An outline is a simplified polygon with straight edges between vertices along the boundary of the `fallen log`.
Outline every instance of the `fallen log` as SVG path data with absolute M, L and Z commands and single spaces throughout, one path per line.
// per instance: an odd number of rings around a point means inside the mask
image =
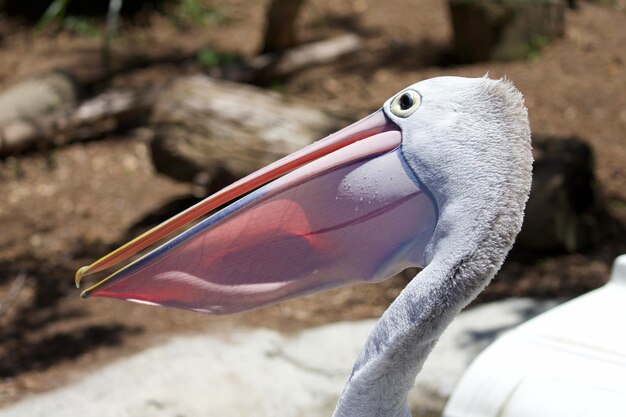
M 302 45 L 278 52 L 267 53 L 253 57 L 247 60 L 222 67 L 216 68 L 208 73 L 213 77 L 232 81 L 261 83 L 272 79 L 285 77 L 296 72 L 312 66 L 326 64 L 334 61 L 343 56 L 356 52 L 362 48 L 362 43 L 358 35 L 348 34 L 333 38 Z
M 157 89 L 136 91 L 123 91 L 111 90 L 84 102 L 76 108 L 66 108 L 42 115 L 27 118 L 23 117 L 0 124 L 0 158 L 14 153 L 41 147 L 58 146 L 75 140 L 93 137 L 119 128 L 130 123 L 137 125 L 146 120 L 156 93 Z
M 220 188 L 235 179 L 245 175 L 305 146 L 350 123 L 355 117 L 334 114 L 317 106 L 292 99 L 282 95 L 247 85 L 215 80 L 205 76 L 192 76 L 179 78 L 159 94 L 153 110 L 152 123 L 155 134 L 151 144 L 152 158 L 157 171 L 181 181 L 193 182 L 210 190 Z

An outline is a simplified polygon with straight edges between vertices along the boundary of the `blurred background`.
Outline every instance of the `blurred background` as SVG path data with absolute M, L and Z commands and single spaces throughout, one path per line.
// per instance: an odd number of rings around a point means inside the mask
M 613 258 L 626 251 L 626 3 L 622 0 L 394 0 L 378 1 L 356 0 L 0 0 L 0 379 L 0 407 L 12 404 L 27 394 L 47 391 L 103 364 L 180 333 L 260 326 L 288 332 L 331 322 L 379 317 L 415 273 L 411 271 L 379 284 L 347 287 L 244 314 L 221 318 L 107 300 L 82 301 L 72 283 L 75 270 L 232 181 L 379 108 L 387 98 L 409 84 L 438 75 L 508 77 L 525 95 L 533 133 L 535 159 L 533 187 L 522 234 L 500 273 L 475 304 L 511 297 L 571 298 L 604 284 Z

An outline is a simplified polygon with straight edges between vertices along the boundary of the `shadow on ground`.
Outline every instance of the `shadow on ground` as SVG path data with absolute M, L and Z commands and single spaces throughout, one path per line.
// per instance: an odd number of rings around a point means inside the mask
M 22 273 L 27 277 L 23 287 L 15 296 L 14 300 L 5 299 L 0 301 L 4 303 L 12 303 L 5 312 L 4 317 L 0 317 L 0 378 L 12 378 L 26 372 L 44 370 L 61 362 L 74 359 L 84 353 L 99 347 L 121 345 L 125 336 L 142 332 L 141 327 L 131 327 L 120 324 L 82 324 L 81 319 L 85 317 L 86 311 L 82 308 L 73 307 L 64 302 L 73 288 L 68 277 L 72 276 L 75 269 L 72 265 L 52 265 L 49 260 L 21 259 L 6 265 L 0 265 L 0 284 L 11 286 L 12 281 Z M 100 252 L 98 246 L 93 253 Z

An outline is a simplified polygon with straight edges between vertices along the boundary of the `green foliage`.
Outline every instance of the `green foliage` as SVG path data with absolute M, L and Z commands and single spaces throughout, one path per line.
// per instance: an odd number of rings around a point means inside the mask
M 51 24 L 55 22 L 62 28 L 79 34 L 95 36 L 98 32 L 95 25 L 90 24 L 88 20 L 72 16 L 66 16 L 67 7 L 72 0 L 54 0 L 46 10 L 37 24 L 35 33 L 38 33 L 45 29 Z M 111 44 L 113 38 L 117 32 L 119 18 L 123 0 L 109 0 L 109 4 L 102 45 L 102 49 L 104 66 L 108 68 L 110 66 Z
M 40 19 L 35 28 L 35 32 L 40 32 L 48 27 L 51 23 L 55 22 L 60 23 L 64 18 L 66 13 L 67 7 L 71 0 L 54 0 L 46 10 Z
M 35 29 L 35 33 L 39 33 L 54 24 L 64 30 L 80 35 L 93 37 L 98 35 L 100 31 L 97 24 L 93 19 L 77 16 L 67 15 L 67 11 L 68 5 L 74 0 L 54 0 L 48 7 L 37 23 Z M 107 29 L 109 26 L 109 22 L 107 19 Z
M 276 79 L 274 79 L 269 82 L 269 86 L 268 87 L 273 91 L 279 92 L 280 93 L 284 93 L 286 85 L 284 80 Z
M 613 198 L 609 200 L 609 204 L 613 210 L 626 210 L 626 202 L 621 200 L 617 198 Z
M 228 65 L 237 61 L 241 58 L 236 54 L 219 52 L 209 48 L 204 48 L 199 51 L 196 56 L 196 61 L 202 66 L 206 68 L 210 68 Z
M 190 22 L 203 25 L 219 23 L 227 18 L 226 14 L 220 9 L 216 7 L 211 7 L 204 4 L 202 0 L 179 0 L 174 12 L 174 16 L 178 24 L 183 24 Z
M 37 34 L 53 25 L 61 29 L 85 36 L 95 36 L 100 33 L 96 19 L 70 15 L 67 14 L 68 7 L 74 0 L 53 0 L 36 24 L 35 33 Z M 227 13 L 221 8 L 206 5 L 203 0 L 176 0 L 172 9 L 168 9 L 169 14 L 176 24 L 181 25 L 194 24 L 207 25 L 220 23 L 228 19 Z M 106 36 L 109 40 L 116 33 L 120 10 L 123 0 L 109 0 L 109 10 L 104 31 Z M 0 0 L 1 5 L 4 0 Z
M 537 60 L 539 57 L 542 49 L 549 43 L 549 39 L 545 36 L 536 36 L 529 42 L 528 49 L 527 58 L 531 60 Z
M 63 19 L 61 27 L 65 30 L 72 33 L 82 36 L 93 37 L 97 37 L 100 33 L 100 29 L 96 22 L 92 19 L 75 16 L 68 16 Z

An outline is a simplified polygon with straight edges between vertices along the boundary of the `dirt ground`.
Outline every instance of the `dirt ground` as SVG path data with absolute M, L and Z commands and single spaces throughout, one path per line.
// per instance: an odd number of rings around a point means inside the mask
M 383 283 L 348 287 L 231 317 L 217 317 L 101 299 L 81 300 L 73 284 L 74 271 L 124 242 L 152 219 L 151 214 L 169 212 L 189 195 L 190 187 L 156 174 L 150 164 L 145 131 L 139 129 L 98 139 L 0 160 L 0 303 L 4 303 L 15 278 L 24 273 L 27 281 L 14 302 L 0 318 L 0 408 L 28 394 L 50 390 L 103 364 L 180 332 L 228 331 L 231 326 L 265 326 L 288 331 L 329 322 L 379 316 L 405 285 L 408 279 L 400 276 Z M 538 57 L 523 61 L 456 66 L 449 64 L 450 28 L 445 1 L 388 0 L 384 2 L 311 0 L 306 6 L 298 27 L 303 42 L 347 32 L 357 33 L 366 41 L 366 48 L 354 56 L 326 66 L 308 69 L 273 87 L 285 92 L 338 109 L 349 108 L 365 114 L 375 109 L 394 92 L 418 80 L 439 75 L 510 77 L 526 97 L 533 133 L 560 137 L 577 136 L 591 145 L 596 154 L 597 175 L 614 222 L 614 231 L 599 249 L 586 253 L 543 256 L 513 253 L 494 282 L 478 301 L 492 300 L 508 296 L 571 297 L 605 283 L 612 258 L 625 251 L 626 186 L 626 12 L 583 2 L 577 11 L 568 11 L 566 35 L 544 48 Z M 218 0 L 210 2 L 222 17 L 204 25 L 177 25 L 165 15 L 151 11 L 123 25 L 114 47 L 115 57 L 138 55 L 150 63 L 115 76 L 111 83 L 116 86 L 149 84 L 182 74 L 202 71 L 193 58 L 200 47 L 251 56 L 259 47 L 265 1 Z M 20 21 L 0 16 L 0 86 L 6 86 L 23 77 L 60 66 L 76 66 L 87 70 L 97 64 L 99 38 L 54 31 L 37 37 Z

